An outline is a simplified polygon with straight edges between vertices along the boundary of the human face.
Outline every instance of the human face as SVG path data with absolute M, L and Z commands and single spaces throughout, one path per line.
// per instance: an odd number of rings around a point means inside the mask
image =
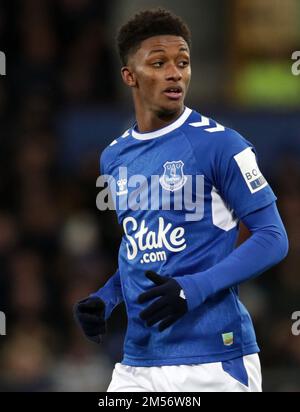
M 184 101 L 191 77 L 190 56 L 188 45 L 182 37 L 170 35 L 162 35 L 148 38 L 141 43 L 140 47 L 134 54 L 129 57 L 128 65 L 122 69 L 122 76 L 126 84 L 133 88 L 133 94 L 136 108 L 142 111 L 150 111 L 156 113 L 170 115 L 178 115 L 182 112 L 184 105 Z

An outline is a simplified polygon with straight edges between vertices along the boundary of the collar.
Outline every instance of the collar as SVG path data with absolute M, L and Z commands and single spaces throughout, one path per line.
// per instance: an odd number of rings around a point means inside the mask
M 184 123 L 190 115 L 192 111 L 189 107 L 185 107 L 185 109 L 179 118 L 178 118 L 172 123 L 167 126 L 157 130 L 150 132 L 140 133 L 135 130 L 134 127 L 131 130 L 132 137 L 133 137 L 139 140 L 147 140 L 159 137 L 167 134 L 178 128 L 184 124 Z

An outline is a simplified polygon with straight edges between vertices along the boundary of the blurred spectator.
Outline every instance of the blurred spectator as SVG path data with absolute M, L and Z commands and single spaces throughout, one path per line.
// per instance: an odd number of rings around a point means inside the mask
M 49 346 L 50 330 L 36 322 L 32 324 L 24 322 L 14 324 L 14 330 L 10 330 L 10 335 L 9 339 L 6 343 L 1 354 L 1 382 L 2 390 L 11 391 L 48 391 L 52 389 L 52 385 L 49 372 L 49 368 L 52 362 L 52 354 Z

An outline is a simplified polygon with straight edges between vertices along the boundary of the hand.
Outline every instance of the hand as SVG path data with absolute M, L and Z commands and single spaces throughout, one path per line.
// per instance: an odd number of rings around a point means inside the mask
M 178 283 L 175 279 L 161 276 L 152 271 L 146 271 L 146 277 L 157 285 L 148 291 L 141 294 L 138 298 L 138 303 L 143 303 L 154 298 L 158 298 L 144 310 L 140 314 L 141 319 L 146 321 L 147 325 L 151 326 L 160 321 L 158 328 L 160 332 L 170 326 L 185 314 L 188 310 L 187 303 L 183 291 Z
M 96 343 L 101 343 L 101 337 L 106 331 L 106 324 L 104 316 L 105 310 L 105 304 L 100 298 L 96 297 L 88 297 L 76 303 L 73 308 L 74 316 L 79 325 L 88 339 Z

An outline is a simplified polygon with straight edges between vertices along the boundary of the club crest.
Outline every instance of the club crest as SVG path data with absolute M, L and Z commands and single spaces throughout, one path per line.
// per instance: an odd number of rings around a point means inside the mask
M 178 190 L 183 187 L 187 180 L 187 177 L 184 175 L 183 170 L 184 163 L 180 160 L 178 161 L 171 161 L 173 162 L 168 161 L 163 165 L 164 169 L 164 171 L 163 175 L 159 178 L 160 183 L 165 190 L 172 191 L 172 192 Z

